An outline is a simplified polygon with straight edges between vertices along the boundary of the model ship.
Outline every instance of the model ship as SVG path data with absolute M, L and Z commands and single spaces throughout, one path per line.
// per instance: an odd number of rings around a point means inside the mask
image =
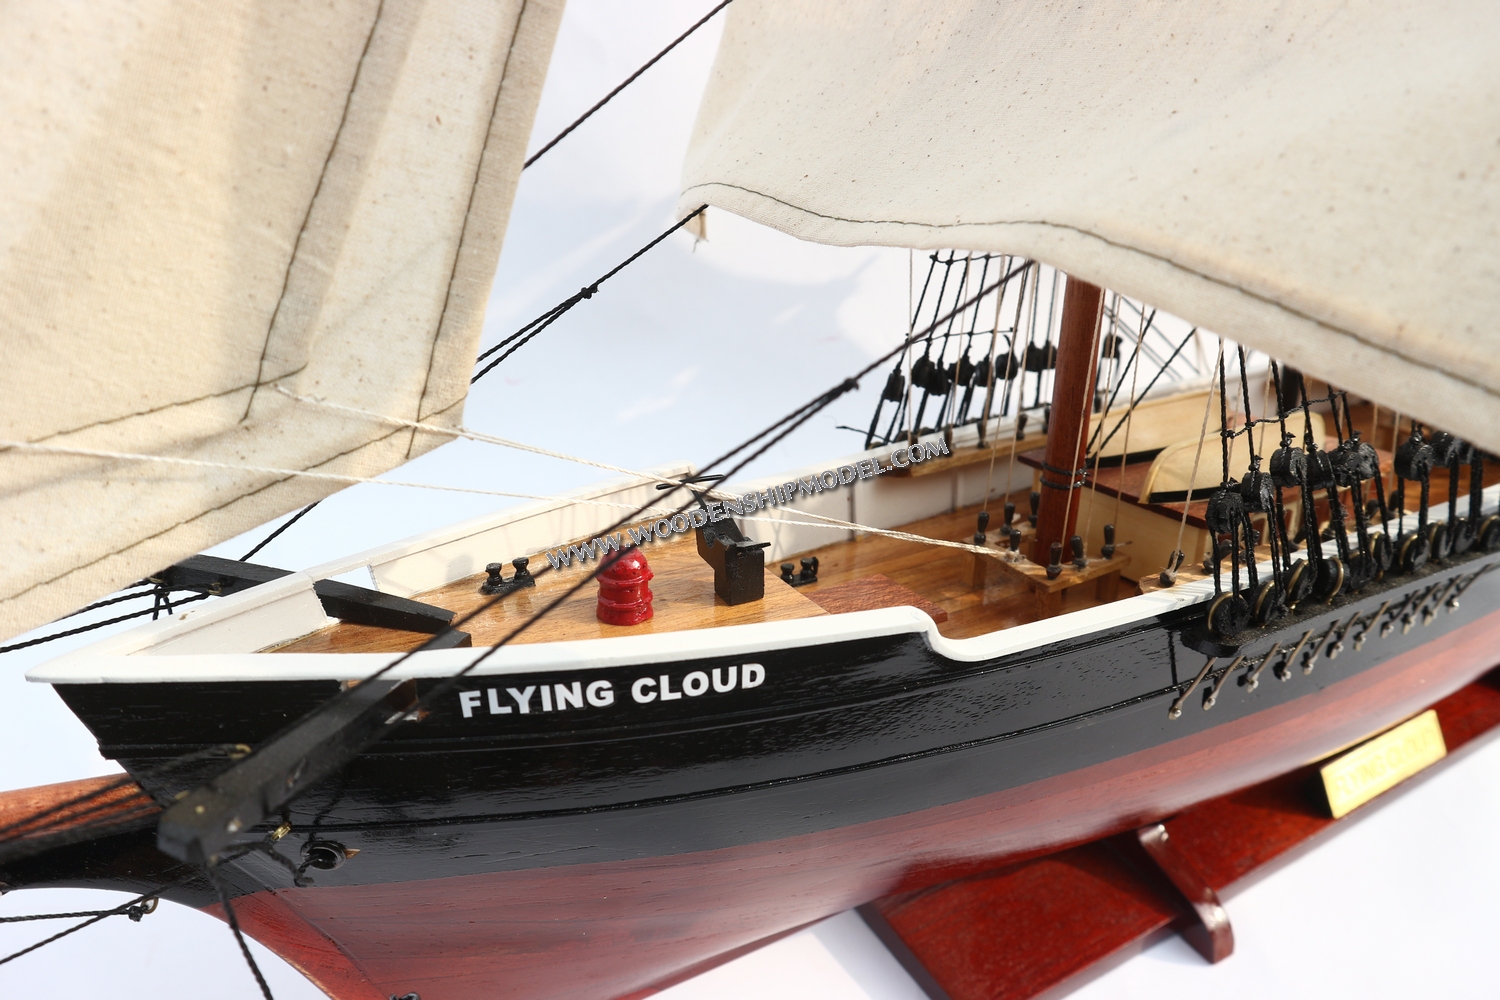
M 1463 371 L 1440 338 L 1415 362 L 1410 333 L 1482 315 L 1485 302 L 1452 302 L 1419 317 L 1379 279 L 1331 264 L 1323 297 L 1287 277 L 1349 235 L 1312 226 L 1270 241 L 1261 210 L 1225 200 L 1206 211 L 1227 231 L 1266 237 L 1284 263 L 1263 273 L 1188 237 L 1176 202 L 1138 198 L 1151 229 L 1119 207 L 1091 229 L 1044 203 L 1087 195 L 1007 147 L 1007 185 L 900 154 L 920 106 L 969 94 L 962 65 L 1013 32 L 1087 31 L 988 11 L 938 23 L 927 10 L 828 13 L 752 4 L 733 7 L 684 178 L 683 223 L 711 205 L 823 242 L 965 247 L 933 254 L 905 343 L 863 376 L 883 386 L 860 452 L 768 477 L 734 478 L 757 449 L 854 386 L 849 377 L 719 460 L 636 472 L 299 573 L 201 555 L 181 510 L 80 541 L 101 570 L 93 594 L 30 583 L 11 604 L 21 628 L 143 576 L 164 595 L 214 596 L 38 668 L 131 780 L 24 793 L 32 810 L 8 809 L 0 871 L 5 884 L 110 886 L 217 910 L 303 970 L 332 996 L 638 996 L 755 943 L 879 896 L 1127 830 L 1331 753 L 1404 718 L 1491 668 L 1500 624 L 1500 501 L 1487 367 Z M 454 358 L 475 356 L 481 296 L 461 287 L 493 264 L 466 219 L 514 185 L 524 133 L 510 147 L 467 144 L 468 207 L 431 223 L 448 247 L 412 342 L 361 349 L 337 306 L 354 301 L 314 250 L 358 238 L 365 201 L 327 202 L 313 183 L 281 303 L 265 306 L 256 372 L 217 418 L 248 429 L 258 460 L 218 434 L 159 447 L 109 445 L 109 428 L 17 437 L 8 461 L 37 463 L 17 503 L 35 504 L 72 484 L 173 496 L 223 537 L 318 494 L 456 435 L 464 385 Z M 1150 181 L 1192 205 L 1196 175 L 1275 138 L 1296 154 L 1308 136 L 1247 110 L 1256 130 Z M 1166 120 L 1179 102 L 1172 79 L 1135 91 L 1119 126 L 1095 114 L 1100 143 Z M 540 81 L 535 65 L 519 92 L 465 103 L 476 134 L 493 136 Z M 504 49 L 544 63 L 556 15 L 524 8 Z M 1164 335 L 1143 298 L 1237 338 Z M 371 169 L 334 122 L 324 171 Z M 435 24 L 389 25 L 378 15 L 361 59 Z M 415 356 L 420 378 L 364 379 L 357 368 Z M 1034 121 L 996 127 L 1014 145 L 1058 140 Z M 1269 87 L 1321 63 L 1314 46 L 1268 74 Z M 393 74 L 378 120 L 401 106 L 403 75 Z M 1379 107 L 1391 129 L 1432 109 Z M 916 58 L 894 38 L 934 43 L 943 59 Z M 63 587 L 46 554 L 26 570 Z M 932 191 L 964 191 L 958 220 Z M 1226 56 L 1205 33 L 1196 41 L 1207 64 Z M 1248 42 L 1230 74 L 1267 54 Z M 278 432 L 312 413 L 306 437 Z M 345 116 L 362 114 L 360 75 Z M 1051 95 L 1017 117 L 1046 116 Z M 320 365 L 330 339 L 347 353 Z M 186 466 L 204 481 L 182 493 Z

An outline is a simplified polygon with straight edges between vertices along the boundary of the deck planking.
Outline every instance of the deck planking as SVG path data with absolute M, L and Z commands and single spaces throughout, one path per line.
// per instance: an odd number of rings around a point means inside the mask
M 511 639 L 510 643 L 523 644 L 647 634 L 824 616 L 827 612 L 767 570 L 765 599 L 731 608 L 713 593 L 713 570 L 698 555 L 692 534 L 648 545 L 643 550 L 652 571 L 653 618 L 636 626 L 611 626 L 596 620 L 597 584 L 589 582 L 555 609 Z M 505 597 L 495 606 L 458 628 L 471 634 L 474 646 L 491 646 L 504 639 L 598 565 L 591 563 L 538 574 L 535 588 L 526 588 Z M 339 623 L 278 647 L 275 652 L 332 653 L 409 651 L 431 637 L 426 634 Z M 486 576 L 480 573 L 416 595 L 414 599 L 456 612 L 456 620 L 482 606 L 489 598 L 478 591 Z
M 1016 578 L 997 570 L 987 574 L 983 588 L 973 586 L 975 553 L 872 535 L 835 543 L 787 558 L 793 562 L 805 555 L 819 558 L 819 581 L 799 588 L 815 600 L 818 589 L 843 585 L 878 573 L 946 610 L 948 621 L 938 623 L 938 631 L 948 638 L 967 638 L 1042 619 L 1045 615 L 1031 588 Z M 899 530 L 924 537 L 970 542 L 976 529 L 977 514 L 985 505 L 975 504 L 901 526 Z M 1090 587 L 1069 592 L 1061 610 L 1068 612 L 1100 605 Z M 991 529 L 998 529 L 1005 498 L 996 498 L 987 505 L 992 515 Z M 1121 581 L 1119 599 L 1140 593 L 1134 585 Z M 1010 497 L 1020 511 L 1028 508 L 1027 493 L 1021 492 Z M 989 537 L 993 544 L 999 536 L 992 530 Z
M 634 627 L 604 625 L 595 618 L 596 587 L 590 584 L 510 641 L 532 643 L 687 630 L 811 617 L 830 613 L 818 604 L 818 592 L 857 584 L 879 575 L 896 585 L 882 589 L 873 606 L 890 606 L 906 590 L 922 599 L 908 602 L 932 612 L 934 605 L 948 616 L 937 624 L 942 635 L 961 639 L 1035 621 L 1049 615 L 1023 580 L 993 569 L 976 577 L 973 553 L 867 534 L 786 557 L 793 563 L 803 556 L 816 556 L 820 563 L 819 581 L 794 590 L 768 566 L 765 600 L 730 608 L 713 594 L 711 569 L 698 557 L 691 536 L 649 546 L 646 553 L 654 573 L 655 614 L 652 620 Z M 577 581 L 580 571 L 577 567 L 539 576 L 538 585 L 509 596 L 462 628 L 471 634 L 475 646 L 494 645 L 536 614 L 547 602 Z M 339 623 L 276 648 L 277 652 L 388 652 L 415 649 L 430 637 L 424 634 Z M 1119 494 L 1136 508 L 1160 516 L 1173 528 L 1182 516 L 1183 504 L 1140 504 L 1138 493 L 1150 462 L 1131 463 L 1122 468 L 1107 461 L 1091 473 L 1099 492 L 1111 498 Z M 976 504 L 900 526 L 901 531 L 936 539 L 970 542 L 982 504 Z M 414 596 L 419 600 L 455 611 L 461 617 L 479 607 L 486 598 L 478 592 L 483 573 Z M 1390 447 L 1390 427 L 1373 427 L 1372 407 L 1355 405 L 1354 420 L 1368 438 Z M 1067 612 L 1104 603 L 1087 588 L 1074 588 L 1059 610 Z M 1441 472 L 1433 476 L 1431 503 L 1435 508 L 1447 499 L 1447 476 Z M 992 514 L 991 544 L 998 542 L 998 520 L 1006 498 L 996 498 L 987 505 Z M 1206 502 L 1188 504 L 1188 524 L 1199 528 Z M 1116 600 L 1140 593 L 1141 588 L 1123 579 Z M 1500 481 L 1500 467 L 1490 462 L 1485 469 L 1485 485 Z M 1009 497 L 1021 512 L 1028 509 L 1028 494 L 1024 490 Z M 1202 572 L 1190 563 L 1180 577 L 1187 580 Z M 1415 505 L 1415 488 L 1408 487 L 1408 504 Z M 845 610 L 839 599 L 828 602 L 838 611 Z M 1382 465 L 1389 469 L 1389 452 L 1383 450 Z M 1035 455 L 1020 458 L 1032 465 Z

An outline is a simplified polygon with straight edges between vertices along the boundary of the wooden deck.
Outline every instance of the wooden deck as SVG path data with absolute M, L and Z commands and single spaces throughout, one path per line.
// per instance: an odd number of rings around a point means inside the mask
M 815 555 L 820 561 L 819 581 L 799 589 L 816 601 L 818 591 L 879 574 L 915 592 L 947 612 L 947 621 L 938 623 L 940 633 L 951 638 L 966 638 L 1041 619 L 1045 615 L 1031 587 L 1017 577 L 997 570 L 985 574 L 982 587 L 973 586 L 975 557 L 972 553 L 878 536 L 868 536 L 825 546 L 800 555 Z M 976 517 L 982 506 L 976 504 L 900 527 L 902 531 L 934 538 L 970 542 L 976 529 Z M 1068 593 L 1059 610 L 1067 612 L 1101 604 L 1092 588 L 1081 588 Z M 998 529 L 1005 498 L 990 501 L 991 528 Z M 1140 593 L 1133 584 L 1121 582 L 1116 599 Z M 1020 510 L 1029 509 L 1025 492 L 1010 497 Z M 990 536 L 992 544 L 999 535 L 993 529 Z
M 782 562 L 816 555 L 820 564 L 819 582 L 794 589 L 778 578 L 779 565 L 768 567 L 764 600 L 730 608 L 713 594 L 712 571 L 698 556 L 691 535 L 644 549 L 653 571 L 654 618 L 634 628 L 605 625 L 595 618 L 597 587 L 591 583 L 510 642 L 531 643 L 687 630 L 811 617 L 860 609 L 909 605 L 928 611 L 944 636 L 959 638 L 976 636 L 1062 613 L 1141 593 L 1133 579 L 1153 579 L 1178 541 L 1189 555 L 1180 580 L 1203 575 L 1195 565 L 1207 545 L 1202 501 L 1187 505 L 1186 533 L 1181 533 L 1183 504 L 1142 504 L 1139 495 L 1150 461 L 1133 462 L 1123 467 L 1106 461 L 1089 474 L 1095 485 L 1081 497 L 1079 526 L 1092 562 L 1098 562 L 1104 522 L 1117 522 L 1119 549 L 1111 565 L 1091 566 L 1086 576 L 1122 576 L 1119 587 L 1073 586 L 1064 593 L 1040 595 L 1029 574 L 965 551 L 870 535 L 795 554 Z M 541 575 L 536 586 L 505 597 L 497 606 L 460 627 L 471 634 L 474 646 L 489 646 L 505 638 L 580 578 L 584 570 L 575 567 Z M 385 652 L 411 650 L 427 640 L 428 635 L 339 623 L 283 645 L 277 652 Z M 901 526 L 902 531 L 931 538 L 967 542 L 973 537 L 980 505 L 973 505 Z M 482 573 L 418 595 L 416 599 L 466 615 L 483 604 Z M 990 501 L 992 544 L 1000 545 L 999 522 L 1005 498 Z M 1369 407 L 1355 407 L 1356 423 L 1378 440 L 1380 428 L 1371 427 Z M 1436 506 L 1446 498 L 1446 473 L 1433 476 L 1432 503 Z M 1026 491 L 1010 496 L 1020 512 L 1030 509 Z M 1500 481 L 1500 465 L 1489 463 L 1485 484 Z M 1041 452 L 1019 456 L 1027 465 L 1037 465 Z M 1416 505 L 1416 489 L 1408 489 L 1408 505 Z M 951 465 L 964 464 L 971 456 L 956 456 Z M 1390 444 L 1388 426 L 1381 444 Z
M 696 553 L 694 537 L 689 534 L 665 543 L 655 543 L 642 548 L 655 575 L 649 584 L 654 594 L 653 619 L 636 626 L 610 626 L 596 620 L 597 586 L 591 581 L 545 617 L 512 639 L 511 643 L 533 643 L 656 633 L 822 616 L 828 612 L 768 571 L 764 600 L 733 607 L 724 604 L 713 592 L 713 571 Z M 500 641 L 563 592 L 577 583 L 596 563 L 576 566 L 538 576 L 536 587 L 523 589 L 502 599 L 496 606 L 460 628 L 472 635 L 474 646 L 488 646 Z M 380 652 L 412 650 L 430 637 L 422 634 L 339 623 L 277 648 L 277 652 Z M 414 596 L 417 600 L 455 611 L 460 618 L 489 600 L 478 591 L 485 574 L 478 574 Z
M 981 586 L 975 586 L 975 554 L 872 535 L 802 553 L 820 558 L 820 581 L 794 589 L 779 578 L 779 565 L 767 568 L 764 600 L 730 608 L 714 595 L 712 569 L 698 556 L 692 535 L 644 549 L 653 571 L 654 615 L 650 621 L 631 627 L 605 625 L 595 618 L 597 587 L 591 583 L 510 642 L 533 643 L 688 630 L 771 621 L 784 621 L 869 608 L 912 605 L 931 613 L 943 635 L 966 638 L 1042 618 L 1041 605 L 1023 579 L 996 570 L 988 573 Z M 474 646 L 493 646 L 579 580 L 583 571 L 576 567 L 540 575 L 536 586 L 505 597 L 498 605 L 460 627 L 471 634 Z M 274 652 L 335 653 L 408 651 L 430 638 L 425 634 L 339 623 L 275 648 Z M 478 590 L 485 575 L 478 574 L 413 597 L 464 616 L 487 600 Z M 901 530 L 929 537 L 967 541 L 973 536 L 979 505 L 902 526 Z M 1069 594 L 1061 609 L 1072 610 L 1101 603 L 1094 596 Z M 1003 499 L 989 505 L 998 522 Z M 1139 592 L 1125 584 L 1119 597 Z M 1015 498 L 1024 510 L 1025 494 Z

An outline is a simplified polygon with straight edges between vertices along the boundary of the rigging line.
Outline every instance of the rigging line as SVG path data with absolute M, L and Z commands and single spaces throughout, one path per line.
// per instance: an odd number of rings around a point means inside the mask
M 589 459 L 508 439 L 486 434 L 461 426 L 454 428 L 401 418 L 308 396 L 299 395 L 280 386 L 277 390 L 297 402 L 361 416 L 399 426 L 491 444 L 641 478 L 658 483 L 679 487 L 688 485 L 684 481 Z M 719 499 L 734 498 L 731 494 L 709 490 Z
M 1090 534 L 1093 511 L 1097 503 L 1098 476 L 1103 453 L 1096 452 L 1094 459 L 1092 475 L 1089 479 L 1089 494 L 1090 504 L 1084 520 L 1084 530 L 1080 536 L 1086 547 Z M 1093 391 L 1090 396 L 1090 401 L 1096 401 L 1098 397 L 1097 380 L 1097 371 L 1096 369 Z M 1117 519 L 1119 510 L 1119 491 L 1117 487 L 1116 496 L 1115 514 Z M 1083 454 L 1085 469 L 1088 464 L 1086 449 Z M 1082 427 L 1080 427 L 1080 448 L 1082 445 Z M 1096 337 L 1096 350 L 1100 349 L 1097 336 Z M 1087 416 L 1089 411 L 1085 410 L 1084 416 Z M 1099 415 L 1102 422 L 1103 413 Z M 1127 447 L 1128 445 L 1128 428 L 1127 430 Z M 1124 464 L 1122 455 L 1122 470 Z M 1118 349 L 1114 354 L 1118 355 Z M 1114 336 L 1112 332 L 1109 336 Z
M 907 388 L 903 396 L 901 409 L 896 416 L 905 420 L 906 438 L 908 444 L 914 443 L 916 439 L 915 429 L 912 425 L 912 397 L 916 388 L 913 382 L 913 367 L 912 352 L 908 348 L 903 356 L 905 367 Z M 914 343 L 916 327 L 933 276 L 939 263 L 937 252 L 929 255 L 929 270 L 911 313 L 908 336 L 908 344 Z M 909 249 L 909 277 L 914 252 Z M 938 320 L 934 320 L 934 325 L 928 329 L 928 340 Z M 941 293 L 934 313 L 941 307 Z M 946 282 L 947 268 L 945 264 L 944 282 Z M 887 444 L 892 435 L 887 433 Z
M 496 344 L 481 352 L 476 358 L 476 364 L 498 351 L 532 329 L 538 324 L 558 316 L 563 306 L 568 300 L 564 300 L 564 302 L 553 306 L 506 337 Z
M 156 606 L 42 637 L 0 647 L 0 654 L 11 652 L 94 630 L 150 614 L 161 609 Z M 177 606 L 208 598 L 210 594 L 200 594 L 176 602 Z M 157 592 L 153 591 L 133 596 L 153 596 Z
M 629 507 L 629 504 L 598 500 L 491 490 L 479 488 L 395 480 L 273 467 L 246 465 L 177 457 L 69 447 L 17 441 L 0 440 L 0 449 L 17 448 L 41 452 L 118 460 L 156 462 L 257 473 L 287 477 L 301 477 L 335 481 L 351 484 L 375 484 L 513 498 L 549 501 L 558 500 L 607 506 Z M 457 434 L 452 429 L 443 428 L 444 433 Z
M 802 516 L 816 518 L 816 521 L 801 521 L 788 518 L 770 517 L 758 515 L 738 517 L 738 520 L 793 526 L 802 526 L 843 531 L 854 530 L 897 540 L 932 545 L 985 555 L 995 558 L 1004 558 L 1001 552 L 996 549 L 964 542 L 933 538 L 893 529 L 882 529 L 858 522 L 845 520 L 809 511 L 795 511 Z
M 133 922 L 139 922 L 140 917 L 133 915 L 131 911 L 141 907 L 140 916 L 154 912 L 155 906 L 145 909 L 144 904 L 158 900 L 166 892 L 184 885 L 198 877 L 196 871 L 169 882 L 160 884 L 140 895 L 108 911 L 98 911 L 98 915 L 15 952 L 0 959 L 0 966 L 95 924 L 110 916 L 122 913 L 130 915 Z M 251 852 L 252 848 L 246 847 L 226 856 L 221 863 L 233 862 Z
M 138 583 L 131 587 L 147 587 L 152 589 L 124 594 L 95 602 L 55 619 L 53 623 L 59 622 L 71 617 L 104 607 L 143 597 L 153 596 L 155 585 L 147 583 Z
M 1024 384 L 1024 367 L 1016 361 L 1016 352 L 1021 320 L 1025 304 L 1029 278 L 1034 274 L 1040 274 L 1033 266 L 1034 262 L 1028 258 L 1023 264 L 1022 280 L 1018 291 L 1015 318 L 1008 340 L 1007 378 L 1001 401 L 1000 415 L 1004 416 L 1009 412 L 1013 386 L 1015 389 L 1016 415 L 1018 418 L 1022 407 L 1022 391 Z M 1011 371 L 1015 371 L 1015 377 L 1011 378 Z
M 1234 434 L 1228 426 L 1226 378 L 1225 366 L 1221 363 L 1218 368 L 1221 424 L 1220 432 L 1222 460 L 1222 474 L 1221 485 L 1227 488 L 1230 478 L 1230 450 Z M 1189 484 L 1189 498 L 1191 498 L 1192 484 Z
M 471 385 L 517 351 L 581 301 L 592 298 L 599 290 L 600 286 L 706 210 L 709 205 L 705 203 L 670 227 L 604 274 L 499 343 L 481 353 L 476 359 L 476 364 L 512 342 L 521 339 L 470 379 Z
M 951 414 L 957 395 L 957 360 L 951 368 L 955 379 L 947 379 L 947 374 L 950 369 L 946 362 L 946 352 L 955 324 L 962 319 L 961 313 L 967 309 L 967 305 L 961 310 L 956 310 L 948 322 L 939 352 L 938 366 L 948 384 L 946 393 L 943 397 L 934 420 L 934 430 L 940 430 L 944 423 L 944 414 Z M 955 302 L 962 299 L 965 290 L 968 286 L 973 262 L 972 251 L 966 253 L 963 272 L 955 293 Z M 959 338 L 962 339 L 963 333 L 960 328 Z
M 133 921 L 138 922 L 140 917 L 154 912 L 159 901 L 156 897 L 150 897 L 142 903 L 123 911 L 118 909 L 19 915 L 0 917 L 0 923 L 15 923 L 57 919 L 73 919 L 124 914 L 131 915 Z
M 1085 427 L 1096 396 L 1099 345 L 1103 314 L 1103 289 L 1101 289 L 1095 312 L 1095 323 L 1091 338 L 1089 361 L 1090 367 L 1085 382 L 1086 390 L 1081 399 L 1081 410 L 1075 444 L 1069 459 L 1070 466 L 1074 466 L 1084 446 Z M 1071 516 L 1076 526 L 1076 516 L 1073 507 L 1075 493 L 1081 508 L 1083 489 L 1070 489 L 1066 502 L 1063 524 L 1065 529 Z M 1089 519 L 1085 518 L 1085 533 L 1079 538 L 1086 544 Z M 1060 344 L 1061 322 L 1060 318 L 1058 339 Z M 1090 511 L 1091 516 L 1093 504 L 1091 502 Z M 1056 384 L 1054 374 L 1054 394 Z M 1070 477 L 1077 474 L 1070 472 Z M 1070 544 L 1071 538 L 1065 544 Z
M 1211 389 L 1207 396 L 1203 420 L 1193 465 L 1188 484 L 1174 550 L 1174 554 L 1180 552 L 1196 483 L 1196 479 L 1203 450 L 1210 413 L 1212 409 L 1213 393 Z M 1218 367 L 1223 365 L 1223 338 L 1219 336 Z M 1217 539 L 1210 538 L 1210 543 L 1217 551 Z
M 906 437 L 909 446 L 915 439 L 911 428 L 912 364 L 911 352 L 907 350 L 897 364 L 905 364 L 905 389 L 898 418 L 904 417 Z M 912 305 L 912 287 L 914 283 L 914 249 L 909 248 L 909 312 L 910 318 L 908 340 L 914 334 L 921 302 Z M 924 299 L 935 265 L 930 263 L 928 275 L 924 281 L 922 295 Z M 889 444 L 894 435 L 888 431 L 885 444 Z
M 988 359 L 988 373 L 985 397 L 979 424 L 979 438 L 982 445 L 987 432 L 993 406 L 995 383 L 995 362 L 1000 326 L 1000 320 L 1004 297 L 1002 290 L 996 299 L 994 325 Z M 982 511 L 987 513 L 991 490 L 994 464 L 998 441 L 991 441 L 990 446 L 990 459 Z M 1007 254 L 1001 265 L 1002 273 L 1008 269 L 1012 258 Z M 1000 420 L 996 419 L 995 435 L 999 433 Z M 1007 358 L 1007 370 L 1010 366 L 1010 362 Z
M 37 835 L 37 831 L 24 829 L 49 816 L 68 810 L 75 806 L 83 806 L 114 791 L 136 783 L 134 778 L 127 774 L 123 774 L 105 785 L 12 822 L 0 829 L 0 844 L 7 843 L 11 840 Z M 83 812 L 97 811 L 99 806 Z M 69 821 L 77 817 L 70 815 Z
M 1141 348 L 1144 338 L 1143 334 L 1137 337 L 1137 345 L 1124 367 L 1120 372 L 1120 381 L 1114 385 L 1104 407 L 1102 415 L 1106 415 L 1117 399 L 1120 389 L 1123 388 L 1124 371 L 1137 363 L 1141 354 Z M 1091 434 L 1089 446 L 1090 451 L 1101 446 L 1096 444 L 1098 437 L 1103 431 L 1104 421 L 1101 415 L 1101 420 Z M 1148 330 L 1155 315 L 1155 310 L 1153 310 L 1150 319 L 1145 320 Z M 1118 312 L 1118 302 L 1121 297 L 1117 293 L 1115 307 Z M 1114 325 L 1122 325 L 1116 317 Z
M 258 544 L 241 557 L 239 561 L 246 562 L 323 501 L 320 499 L 309 504 L 272 532 Z M 278 391 L 283 387 L 277 386 Z
M 1142 353 L 1145 358 L 1155 364 L 1162 367 L 1167 366 L 1167 361 L 1162 358 L 1152 346 L 1151 341 L 1145 341 L 1142 347 Z M 1159 330 L 1154 325 L 1148 326 L 1148 332 L 1155 332 L 1165 340 L 1167 336 Z M 1120 328 L 1125 329 L 1128 333 L 1128 327 L 1124 327 L 1124 320 L 1118 322 Z M 1154 310 L 1152 316 L 1154 320 Z
M 581 116 L 564 129 L 524 162 L 523 169 L 530 167 L 546 153 L 654 65 L 677 46 L 685 40 L 727 6 L 733 0 L 722 1 L 596 103 Z
M 1049 295 L 1049 302 L 1042 358 L 1043 369 L 1038 372 L 1033 401 L 1033 408 L 1039 406 L 1043 382 L 1048 370 L 1045 366 L 1047 361 L 1051 360 L 1054 331 L 1054 320 L 1057 309 L 1057 302 L 1059 283 L 1059 272 L 1054 266 Z M 1056 391 L 1055 366 L 1052 370 L 1052 393 Z
M 1012 437 L 1007 476 L 1007 496 L 1014 483 L 1015 464 L 1020 436 L 1021 407 L 1023 402 L 1021 381 L 1024 377 L 1024 367 L 1017 377 L 1016 409 L 1015 426 Z M 1016 328 L 1012 333 L 1010 340 L 1010 356 L 1012 360 L 1007 362 L 1008 371 L 1015 357 L 1018 330 L 1026 292 L 1026 278 L 1023 274 L 1022 286 L 1019 291 L 1016 315 Z M 1031 282 L 1033 302 L 1035 300 L 1036 290 L 1039 285 L 1040 271 L 1039 265 L 1030 272 L 1036 279 Z M 1008 380 L 1006 394 L 1008 403 L 1010 384 Z M 1006 408 L 1002 404 L 1002 414 Z
M 980 440 L 984 440 L 984 432 L 990 428 L 990 411 L 995 400 L 995 352 L 1001 342 L 1001 308 L 1005 303 L 1005 289 L 1001 289 L 1001 294 L 995 296 L 995 333 L 990 334 L 990 378 L 984 394 L 984 415 L 980 419 Z M 995 487 L 995 456 L 1001 446 L 1001 442 L 993 440 L 990 444 L 990 468 L 984 479 L 984 513 L 990 513 L 990 493 Z M 1012 356 L 1016 347 L 1016 333 L 1011 331 L 1010 348 L 1005 356 L 1005 373 L 1010 377 Z M 1005 416 L 1005 403 L 1001 402 L 1001 415 L 995 418 L 995 437 L 1001 436 L 1001 421 Z M 1000 270 L 1005 271 L 1011 264 L 1011 259 L 1008 255 Z M 1010 439 L 1017 438 L 1013 428 Z M 1025 279 L 1022 279 L 1023 286 L 1022 291 L 1025 295 Z M 1005 531 L 1010 531 L 1011 525 L 1005 525 Z M 1010 488 L 1010 480 L 1004 485 Z M 1010 385 L 1009 377 L 1006 385 Z
M 1128 459 L 1132 417 L 1135 404 L 1139 367 L 1137 366 L 1132 373 L 1132 384 L 1130 397 L 1133 402 L 1125 417 L 1127 421 L 1120 464 L 1121 481 L 1116 491 L 1116 498 L 1114 521 L 1118 526 L 1124 485 L 1124 471 Z M 1138 336 L 1136 354 L 1139 354 L 1140 343 L 1144 338 L 1147 327 L 1143 314 L 1143 319 Z M 1102 446 L 1095 453 L 1102 457 Z M 1115 307 L 1118 308 L 1118 296 Z M 1096 463 L 1096 476 L 1098 467 Z
M 967 423 L 969 409 L 973 396 L 973 375 L 972 370 L 965 386 L 961 413 L 958 408 L 956 380 L 953 390 L 949 422 L 950 433 L 955 420 Z M 961 360 L 956 362 L 955 375 L 969 357 L 977 331 L 979 314 L 982 303 L 982 298 L 974 300 L 974 312 L 969 323 L 969 328 L 964 344 Z M 990 261 L 993 255 L 987 254 L 982 259 L 981 275 L 978 283 L 980 288 L 984 287 Z M 1001 272 L 1006 268 L 1002 265 Z
M 274 1000 L 272 993 L 249 948 L 239 924 L 231 899 L 217 872 L 215 864 L 209 864 L 202 867 L 220 898 L 224 909 L 226 921 L 239 946 L 240 950 L 258 985 L 265 1000 Z
M 129 914 L 131 908 L 141 906 L 148 901 L 158 897 L 163 892 L 183 884 L 196 876 L 188 876 L 171 883 L 159 886 L 110 910 L 102 911 L 82 922 L 8 955 L 0 959 L 0 965 L 3 965 L 101 921 L 111 916 L 121 914 Z
M 1131 400 L 1127 414 L 1142 403 L 1165 372 L 1167 368 L 1163 367 L 1158 370 L 1143 390 Z M 1109 434 L 1097 446 L 1098 450 L 1104 448 L 1124 423 L 1126 418 L 1122 418 L 1112 429 Z M 1192 340 L 1199 331 L 1195 326 L 1173 352 L 1173 358 Z

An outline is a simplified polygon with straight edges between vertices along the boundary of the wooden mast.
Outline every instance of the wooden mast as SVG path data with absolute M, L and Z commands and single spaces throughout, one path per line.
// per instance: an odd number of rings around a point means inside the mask
M 1051 544 L 1057 542 L 1063 543 L 1062 562 L 1072 559 L 1067 540 L 1075 533 L 1079 497 L 1074 496 L 1083 480 L 1097 353 L 1094 345 L 1103 302 L 1103 289 L 1068 275 L 1066 282 L 1044 468 L 1041 475 L 1041 499 L 1030 561 L 1045 566 L 1051 561 Z

